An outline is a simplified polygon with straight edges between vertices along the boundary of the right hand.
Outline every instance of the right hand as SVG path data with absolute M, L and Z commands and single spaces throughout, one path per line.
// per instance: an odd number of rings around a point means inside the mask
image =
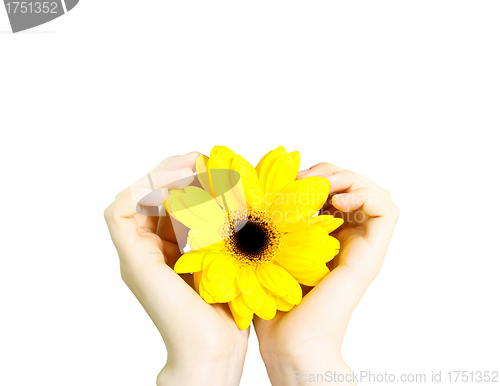
M 399 216 L 399 209 L 392 202 L 389 193 L 366 178 L 358 174 L 327 163 L 317 165 L 306 171 L 299 173 L 298 179 L 314 176 L 327 177 L 330 181 L 330 191 L 333 195 L 331 203 L 327 203 L 323 209 L 323 214 L 332 214 L 345 219 L 344 225 L 331 234 L 340 241 L 340 253 L 333 261 L 333 270 L 315 287 L 304 297 L 301 303 L 288 313 L 279 312 L 273 320 L 267 321 L 256 317 L 253 322 L 259 339 L 261 352 L 273 385 L 293 385 L 292 375 L 295 370 L 305 373 L 319 373 L 334 369 L 338 372 L 350 373 L 349 367 L 342 361 L 341 346 L 352 313 L 371 283 L 380 271 L 388 247 Z

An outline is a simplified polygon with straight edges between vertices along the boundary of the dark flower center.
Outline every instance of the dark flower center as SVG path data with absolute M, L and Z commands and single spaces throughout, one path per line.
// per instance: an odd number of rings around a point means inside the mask
M 269 240 L 269 236 L 267 233 L 265 228 L 260 224 L 253 221 L 250 221 L 245 224 L 243 228 L 238 231 L 234 234 L 233 238 L 235 245 L 240 251 L 242 253 L 244 253 L 250 256 L 255 254 L 256 255 L 264 250 L 267 245 Z
M 264 263 L 273 261 L 274 256 L 280 245 L 281 235 L 274 222 L 263 211 L 240 209 L 228 213 L 228 221 L 223 228 L 223 236 L 225 240 L 225 253 L 229 254 L 237 261 L 240 266 L 247 265 L 255 268 Z

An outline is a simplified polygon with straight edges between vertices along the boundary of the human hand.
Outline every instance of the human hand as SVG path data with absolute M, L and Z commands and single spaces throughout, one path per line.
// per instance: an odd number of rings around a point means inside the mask
M 104 215 L 114 244 L 119 254 L 121 275 L 124 281 L 140 302 L 155 324 L 164 340 L 168 353 L 168 361 L 158 377 L 158 385 L 238 385 L 240 380 L 247 347 L 248 330 L 242 331 L 237 328 L 226 304 L 208 304 L 192 289 L 192 275 L 179 275 L 172 270 L 185 244 L 185 239 L 180 240 L 175 234 L 170 216 L 160 216 L 157 208 L 165 202 L 169 188 L 181 189 L 193 182 L 196 159 L 200 153 L 194 152 L 181 156 L 168 157 L 148 174 L 117 195 L 116 200 L 105 210 Z
M 268 321 L 255 317 L 254 324 L 260 344 L 260 350 L 273 386 L 296 384 L 298 374 L 316 374 L 331 370 L 344 374 L 352 373 L 341 356 L 341 345 L 352 313 L 371 283 L 379 273 L 395 227 L 399 216 L 399 209 L 393 204 L 389 193 L 366 178 L 358 174 L 327 163 L 322 163 L 298 174 L 298 179 L 314 176 L 326 177 L 330 182 L 330 192 L 333 196 L 322 209 L 322 214 L 330 214 L 344 218 L 345 224 L 332 233 L 341 243 L 340 253 L 333 261 L 330 267 L 332 271 L 304 297 L 301 303 L 288 313 L 279 312 L 274 319 Z M 332 384 L 356 384 L 352 381 Z M 306 294 L 308 288 L 303 288 Z

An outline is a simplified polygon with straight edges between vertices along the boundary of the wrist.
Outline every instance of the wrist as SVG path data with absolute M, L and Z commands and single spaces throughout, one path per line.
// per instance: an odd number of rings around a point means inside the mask
M 343 359 L 340 353 L 325 353 L 318 351 L 307 351 L 306 354 L 300 355 L 272 354 L 268 353 L 262 355 L 268 374 L 270 381 L 273 386 L 288 386 L 304 384 L 308 384 L 313 381 L 315 385 L 357 385 L 352 378 L 352 371 Z
M 205 352 L 206 355 L 202 352 L 190 356 L 182 355 L 168 355 L 167 363 L 158 376 L 157 381 L 157 386 L 170 386 L 174 385 L 197 386 L 201 385 L 212 386 L 234 386 L 239 385 L 242 373 L 246 350 L 238 349 L 232 350 Z

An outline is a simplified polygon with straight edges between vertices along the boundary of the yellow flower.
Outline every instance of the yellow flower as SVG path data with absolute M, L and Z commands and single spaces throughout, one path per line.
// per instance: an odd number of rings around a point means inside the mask
M 315 215 L 327 199 L 329 192 L 329 182 L 326 178 L 314 177 L 296 180 L 300 159 L 299 152 L 288 153 L 281 146 L 265 155 L 255 169 L 243 158 L 224 146 L 215 146 L 208 157 L 201 155 L 197 161 L 197 175 L 202 188 L 194 186 L 187 187 L 182 191 L 172 191 L 166 203 L 169 213 L 189 228 L 188 242 L 192 250 L 181 256 L 175 266 L 176 273 L 194 273 L 195 288 L 207 303 L 228 303 L 236 323 L 240 329 L 248 329 L 254 314 L 269 321 L 276 315 L 277 310 L 289 311 L 303 299 L 300 285 L 315 286 L 330 272 L 326 264 L 339 252 L 339 242 L 328 234 L 342 224 L 342 220 L 329 215 Z

